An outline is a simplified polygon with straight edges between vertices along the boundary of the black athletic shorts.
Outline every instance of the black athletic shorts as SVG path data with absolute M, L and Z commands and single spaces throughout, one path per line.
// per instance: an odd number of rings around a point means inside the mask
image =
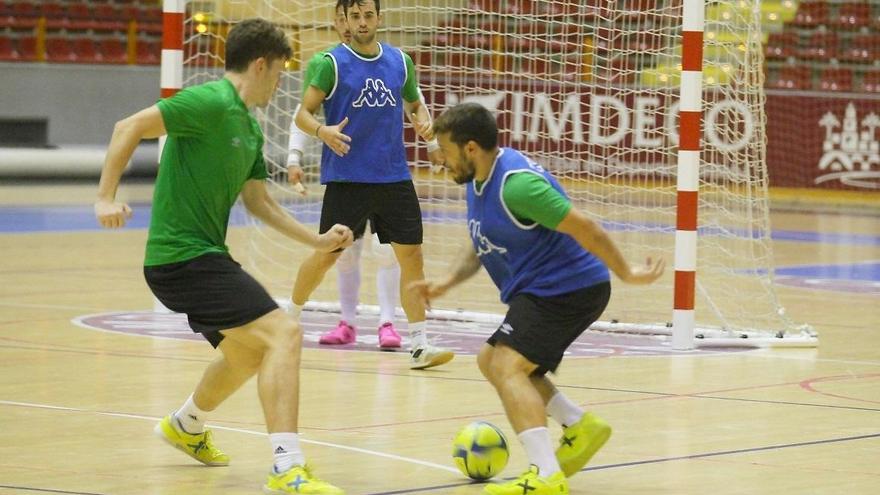
M 597 321 L 609 302 L 611 290 L 610 282 L 603 282 L 595 285 L 558 296 L 542 297 L 524 293 L 518 294 L 510 301 L 508 311 L 502 324 L 487 341 L 491 345 L 501 342 L 509 346 L 538 366 L 533 375 L 540 375 L 555 371 L 561 361 L 565 351 L 593 322 Z
M 325 233 L 335 224 L 341 224 L 349 227 L 357 237 L 362 236 L 368 219 L 372 221 L 372 226 L 381 243 L 392 243 L 411 245 L 421 245 L 423 238 L 422 217 L 417 195 L 412 180 L 385 184 L 334 182 L 327 183 L 324 195 L 320 223 L 320 233 Z
M 263 287 L 227 254 L 208 253 L 186 261 L 162 265 L 144 267 L 145 278 L 154 295 L 167 307 L 175 312 L 187 314 L 190 327 L 195 332 L 200 333 L 216 348 L 225 337 L 218 331 L 243 326 L 278 308 L 276 303 Z

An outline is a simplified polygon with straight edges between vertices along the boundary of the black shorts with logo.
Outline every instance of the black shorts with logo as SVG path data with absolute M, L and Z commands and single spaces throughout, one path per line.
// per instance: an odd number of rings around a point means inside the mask
M 510 347 L 538 366 L 533 374 L 540 375 L 555 371 L 562 359 L 565 350 L 593 323 L 598 320 L 610 300 L 611 287 L 609 282 L 603 282 L 592 286 L 557 296 L 541 297 L 525 293 L 518 294 L 510 301 L 508 311 L 502 324 L 487 341 L 491 345 L 501 342 Z
M 173 311 L 186 314 L 192 331 L 199 333 L 216 348 L 224 338 L 220 331 L 246 325 L 279 307 L 264 288 L 227 254 L 208 253 L 186 261 L 162 265 L 144 267 L 145 278 L 153 294 L 167 307 Z
M 347 225 L 358 238 L 364 233 L 367 220 L 371 221 L 373 230 L 378 236 L 381 243 L 392 243 L 414 245 L 422 244 L 423 234 L 421 210 L 413 183 L 409 181 L 378 184 L 368 183 L 328 182 L 324 193 L 320 224 L 320 233 L 325 233 L 335 224 Z

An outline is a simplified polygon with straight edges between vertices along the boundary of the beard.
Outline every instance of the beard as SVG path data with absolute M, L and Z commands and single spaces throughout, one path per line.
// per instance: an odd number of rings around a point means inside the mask
M 472 161 L 463 161 L 461 169 L 457 173 L 453 175 L 453 179 L 456 183 L 460 185 L 465 184 L 474 180 L 475 174 L 475 167 Z

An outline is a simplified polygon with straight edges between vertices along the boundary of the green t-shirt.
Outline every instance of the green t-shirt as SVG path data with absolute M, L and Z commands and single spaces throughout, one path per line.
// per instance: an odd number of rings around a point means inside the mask
M 317 74 L 319 68 L 327 53 L 336 48 L 338 44 L 314 54 L 309 60 L 307 64 L 303 81 L 302 92 L 304 98 L 305 92 L 311 84 L 310 84 Z
M 531 224 L 536 223 L 548 229 L 555 229 L 569 212 L 572 206 L 571 201 L 553 188 L 547 180 L 537 174 L 529 173 L 516 173 L 508 176 L 502 187 L 502 199 L 510 212 L 523 224 Z M 477 189 L 481 189 L 483 182 L 475 183 Z
M 153 196 L 152 215 L 146 248 L 145 267 L 184 261 L 208 253 L 228 253 L 225 241 L 230 212 L 245 182 L 251 179 L 266 179 L 268 175 L 262 152 L 264 139 L 259 125 L 248 110 L 230 81 L 223 79 L 183 89 L 173 97 L 159 101 L 157 105 L 161 113 L 168 137 L 163 150 Z
M 326 94 L 330 94 L 336 82 L 336 69 L 335 65 L 330 57 L 324 56 L 326 52 L 319 58 L 317 53 L 310 61 L 305 80 Z M 415 71 L 415 66 L 409 54 L 403 53 L 403 57 L 406 65 L 407 75 L 402 92 L 404 99 L 409 102 L 419 100 L 419 89 Z M 365 59 L 376 59 L 379 55 L 369 56 L 355 52 Z M 313 66 L 315 71 L 313 76 L 309 78 L 309 73 L 312 69 Z

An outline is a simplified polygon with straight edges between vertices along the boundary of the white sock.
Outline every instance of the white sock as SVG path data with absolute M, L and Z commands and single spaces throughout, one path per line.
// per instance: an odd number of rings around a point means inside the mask
M 380 325 L 389 322 L 393 323 L 394 319 L 395 310 L 398 304 L 400 285 L 400 267 L 395 263 L 389 266 L 379 266 L 377 273 L 377 294 L 380 310 Z
M 426 323 L 425 321 L 414 323 L 410 322 L 408 325 L 410 341 L 410 347 L 413 348 L 424 345 L 427 345 L 426 330 Z
M 305 465 L 305 460 L 304 455 L 301 449 L 297 433 L 270 433 L 269 438 L 274 454 L 274 465 L 276 473 L 282 473 L 289 470 L 295 465 Z
M 338 268 L 337 274 L 341 319 L 353 326 L 356 321 L 357 307 L 360 282 L 360 270 L 356 269 L 349 271 L 344 271 Z
M 192 434 L 198 434 L 204 432 L 204 425 L 207 418 L 208 412 L 199 409 L 194 403 L 192 393 L 181 408 L 177 411 L 174 414 L 179 426 L 187 433 Z
M 561 393 L 557 391 L 547 404 L 546 409 L 550 416 L 558 423 L 564 427 L 570 426 L 580 421 L 585 411 Z
M 363 244 L 363 238 L 355 241 L 353 245 L 345 250 L 340 256 L 336 262 L 338 287 L 341 315 L 341 319 L 352 325 L 356 322 L 359 289 L 361 280 L 360 273 L 360 256 Z
M 554 449 L 550 437 L 549 431 L 547 427 L 535 427 L 517 434 L 525 450 L 530 463 L 536 465 L 539 469 L 539 475 L 543 477 L 549 477 L 561 470 L 555 455 Z
M 293 318 L 299 321 L 304 305 L 299 305 L 291 301 L 290 308 L 289 306 L 288 312 Z

